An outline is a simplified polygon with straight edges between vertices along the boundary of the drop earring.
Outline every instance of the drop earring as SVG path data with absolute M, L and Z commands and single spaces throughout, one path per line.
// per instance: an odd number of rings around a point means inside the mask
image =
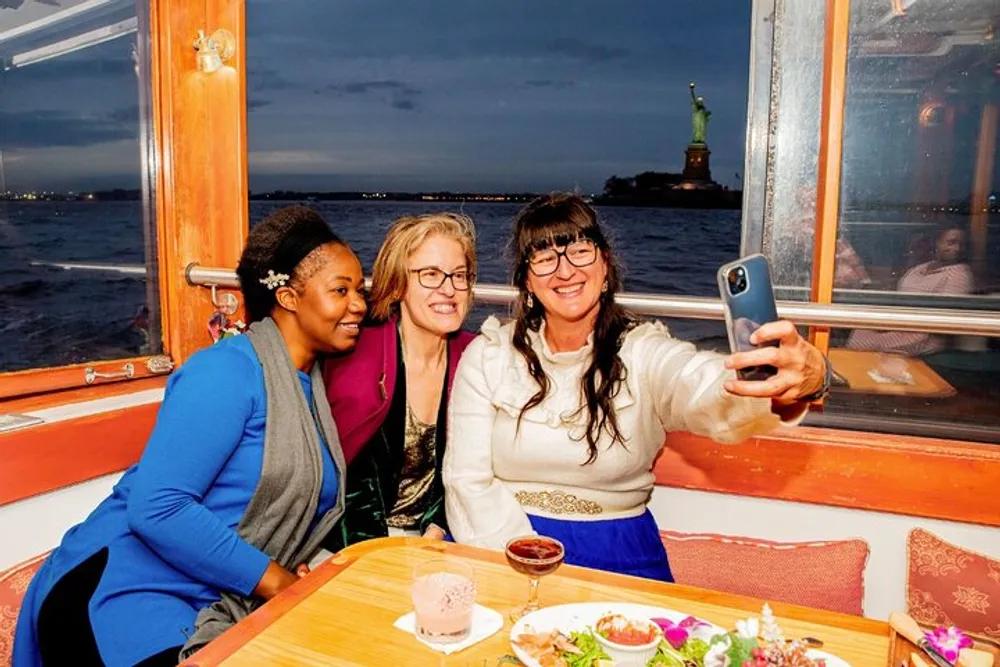
M 606 293 L 607 292 L 609 287 L 608 282 L 609 281 L 605 280 L 602 285 L 601 291 L 602 293 Z
M 534 300 L 532 294 L 529 292 L 526 297 L 526 305 L 528 310 L 532 309 L 534 305 Z

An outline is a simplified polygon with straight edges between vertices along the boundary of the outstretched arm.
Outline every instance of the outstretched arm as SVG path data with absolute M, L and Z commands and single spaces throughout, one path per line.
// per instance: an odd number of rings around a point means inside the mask
M 666 430 L 684 430 L 709 437 L 720 442 L 739 442 L 751 436 L 768 432 L 782 423 L 790 424 L 797 423 L 805 413 L 806 405 L 793 399 L 787 400 L 783 396 L 810 394 L 818 389 L 813 374 L 813 360 L 803 361 L 799 354 L 786 350 L 784 361 L 759 361 L 753 356 L 762 350 L 756 350 L 728 357 L 712 352 L 699 351 L 689 343 L 673 339 L 660 324 L 655 324 L 644 331 L 635 343 L 635 365 L 641 369 L 641 382 L 652 397 L 660 420 Z M 736 379 L 734 369 L 756 364 L 779 363 L 783 366 L 777 385 L 762 387 L 763 382 L 741 382 Z M 761 327 L 757 333 L 774 333 Z M 809 367 L 809 378 L 802 372 L 804 367 Z

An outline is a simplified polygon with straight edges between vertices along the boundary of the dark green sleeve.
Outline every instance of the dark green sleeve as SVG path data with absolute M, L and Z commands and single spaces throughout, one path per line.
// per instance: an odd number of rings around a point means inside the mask
M 438 494 L 435 500 L 421 518 L 419 526 L 422 535 L 427 529 L 432 524 L 437 526 L 447 533 L 448 529 L 443 494 Z
M 385 537 L 387 533 L 384 501 L 381 492 L 377 463 L 373 447 L 366 447 L 349 466 L 346 474 L 345 503 L 345 512 L 343 516 L 332 529 L 322 546 L 334 553 L 355 543 L 378 537 Z

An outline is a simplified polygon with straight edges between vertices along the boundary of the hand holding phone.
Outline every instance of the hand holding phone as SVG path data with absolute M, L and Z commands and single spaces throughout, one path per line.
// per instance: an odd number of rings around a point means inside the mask
M 750 341 L 751 336 L 761 325 L 778 320 L 777 312 L 767 259 L 762 254 L 755 254 L 722 266 L 718 272 L 718 285 L 725 308 L 727 331 L 732 352 L 744 352 L 756 348 Z M 765 380 L 777 373 L 775 366 L 764 365 L 737 370 L 740 380 Z M 777 346 L 778 341 L 767 341 L 766 345 Z

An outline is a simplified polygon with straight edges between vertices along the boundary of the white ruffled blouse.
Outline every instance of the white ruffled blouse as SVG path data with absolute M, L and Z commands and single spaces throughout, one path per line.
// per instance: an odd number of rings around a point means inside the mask
M 547 398 L 525 414 L 518 429 L 518 414 L 538 388 L 524 360 L 512 345 L 513 323 L 503 325 L 491 316 L 462 356 L 450 396 L 447 447 L 443 463 L 446 511 L 450 530 L 457 541 L 500 550 L 510 538 L 533 532 L 526 513 L 560 519 L 597 520 L 636 516 L 643 513 L 654 485 L 652 466 L 669 430 L 682 430 L 704 435 L 720 442 L 734 443 L 769 431 L 782 423 L 767 399 L 739 397 L 724 391 L 723 382 L 736 374 L 724 368 L 724 355 L 697 350 L 692 344 L 672 338 L 662 323 L 645 323 L 628 332 L 619 353 L 628 374 L 614 402 L 620 430 L 627 442 L 623 448 L 602 431 L 597 460 L 587 465 L 586 417 L 577 412 L 582 401 L 581 378 L 592 357 L 592 336 L 579 351 L 552 353 L 542 331 L 527 334 L 551 383 Z

